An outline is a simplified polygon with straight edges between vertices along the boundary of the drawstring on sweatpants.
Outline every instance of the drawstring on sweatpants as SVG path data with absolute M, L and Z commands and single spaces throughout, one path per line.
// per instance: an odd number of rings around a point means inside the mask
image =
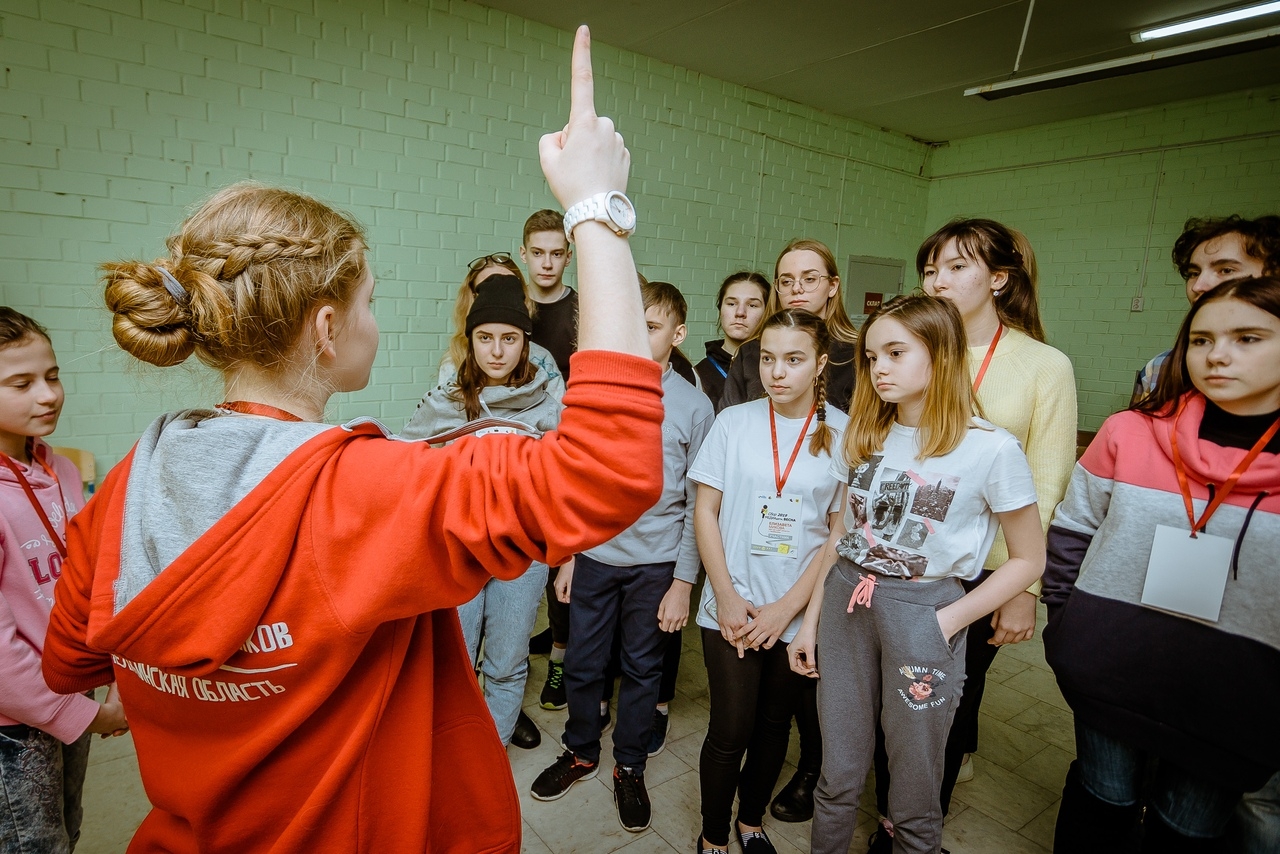
M 876 582 L 873 574 L 863 575 L 859 573 L 860 580 L 852 595 L 846 613 L 852 613 L 856 605 L 861 604 L 870 609 Z

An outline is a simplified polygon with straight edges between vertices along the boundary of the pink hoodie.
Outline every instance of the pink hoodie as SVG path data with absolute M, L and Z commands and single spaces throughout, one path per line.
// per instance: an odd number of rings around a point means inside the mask
M 0 686 L 0 726 L 26 724 L 44 731 L 69 744 L 81 736 L 97 714 L 98 702 L 79 694 L 61 695 L 48 688 L 41 671 L 41 658 L 54 597 L 54 585 L 61 572 L 61 558 L 22 487 L 10 469 L 0 463 Z M 56 472 L 66 506 L 64 510 L 58 485 L 37 461 L 28 466 L 18 463 L 56 531 L 64 540 L 68 517 L 83 507 L 81 480 L 76 466 L 65 458 L 54 455 L 48 444 L 36 439 L 33 452 Z

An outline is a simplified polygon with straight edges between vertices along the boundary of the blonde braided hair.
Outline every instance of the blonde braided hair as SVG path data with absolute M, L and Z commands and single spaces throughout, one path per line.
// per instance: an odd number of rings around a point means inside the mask
M 208 366 L 224 371 L 246 362 L 277 373 L 296 361 L 295 346 L 312 313 L 322 304 L 345 306 L 367 272 L 364 230 L 347 216 L 310 197 L 290 190 L 240 183 L 220 191 L 204 203 L 167 241 L 170 256 L 150 263 L 130 260 L 103 264 L 104 298 L 113 317 L 113 334 L 120 347 L 143 361 L 162 366 L 177 365 L 194 353 Z M 166 273 L 175 285 L 166 287 Z

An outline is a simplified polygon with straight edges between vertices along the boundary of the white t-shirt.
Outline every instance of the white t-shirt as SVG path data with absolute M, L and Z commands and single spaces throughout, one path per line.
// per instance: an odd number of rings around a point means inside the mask
M 888 576 L 925 580 L 957 577 L 968 581 L 977 578 L 999 528 L 995 513 L 1017 510 L 1038 500 L 1027 460 L 1015 436 L 976 417 L 959 446 L 947 455 L 922 461 L 917 458 L 917 429 L 893 423 L 882 451 L 850 472 L 840 452 L 831 463 L 830 473 L 849 487 L 844 523 L 848 534 L 838 543 L 839 554 L 863 567 Z
M 826 454 L 816 457 L 810 455 L 806 438 L 782 490 L 789 499 L 799 498 L 798 524 L 794 526 L 794 547 L 788 547 L 785 553 L 753 553 L 752 542 L 764 542 L 761 495 L 777 496 L 770 430 L 769 400 L 763 399 L 725 408 L 717 417 L 687 477 L 723 492 L 718 520 L 729 574 L 738 593 L 757 607 L 779 600 L 793 586 L 829 536 L 828 515 L 839 510 L 840 484 L 828 474 L 831 458 Z M 806 419 L 776 418 L 779 470 L 784 471 Z M 704 585 L 695 622 L 704 628 L 718 629 L 713 589 L 708 579 Z M 828 405 L 826 420 L 835 433 L 832 446 L 837 453 L 848 416 Z M 781 637 L 788 643 L 798 631 L 802 615 L 797 615 Z M 818 424 L 816 416 L 805 436 L 811 436 Z

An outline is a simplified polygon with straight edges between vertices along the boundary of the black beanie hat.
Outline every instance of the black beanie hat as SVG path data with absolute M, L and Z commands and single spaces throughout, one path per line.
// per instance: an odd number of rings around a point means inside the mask
M 524 290 L 519 279 L 510 275 L 495 275 L 486 279 L 477 286 L 475 300 L 467 315 L 465 335 L 470 336 L 476 326 L 488 323 L 504 323 L 523 330 L 526 335 L 532 335 L 533 324 L 525 302 Z

